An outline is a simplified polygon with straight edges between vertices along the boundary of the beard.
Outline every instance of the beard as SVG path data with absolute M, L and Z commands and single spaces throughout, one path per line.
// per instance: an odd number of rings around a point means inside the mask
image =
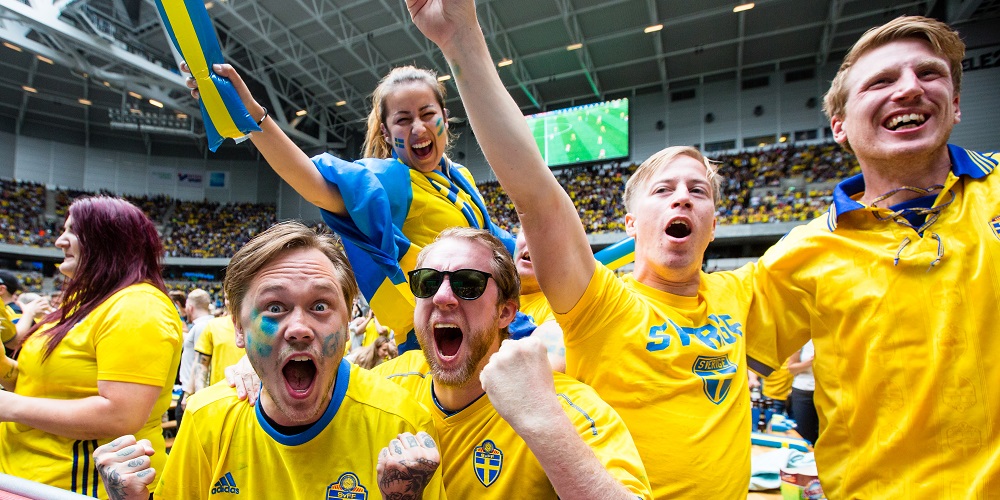
M 468 354 L 458 367 L 447 369 L 438 364 L 432 333 L 421 341 L 421 348 L 428 363 L 435 383 L 451 387 L 462 387 L 471 382 L 485 358 L 499 341 L 501 334 L 499 330 L 499 319 L 495 317 L 491 326 L 467 334 L 463 333 L 463 341 L 468 349 Z

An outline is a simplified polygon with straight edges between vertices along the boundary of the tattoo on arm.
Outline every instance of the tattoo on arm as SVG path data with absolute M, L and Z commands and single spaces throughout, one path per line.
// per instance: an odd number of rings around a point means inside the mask
M 211 356 L 200 353 L 196 353 L 196 358 L 197 362 L 193 368 L 192 377 L 194 381 L 194 393 L 210 385 L 211 377 Z

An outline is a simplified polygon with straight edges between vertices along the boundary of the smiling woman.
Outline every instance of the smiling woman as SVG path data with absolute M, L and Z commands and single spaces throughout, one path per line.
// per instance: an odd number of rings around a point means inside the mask
M 160 421 L 170 403 L 173 384 L 179 363 L 182 337 L 180 317 L 165 292 L 161 274 L 162 245 L 151 221 L 136 206 L 115 197 L 78 198 L 70 207 L 64 230 L 56 244 L 66 255 L 60 271 L 67 276 L 62 307 L 42 318 L 26 338 L 17 361 L 3 358 L 2 383 L 10 391 L 0 393 L 0 471 L 87 495 L 107 497 L 89 457 L 99 442 L 127 433 L 150 441 L 157 452 L 151 459 L 154 467 L 162 467 L 166 456 Z
M 468 170 L 450 160 L 446 154 L 451 139 L 445 102 L 445 88 L 432 72 L 410 66 L 396 68 L 383 78 L 373 93 L 362 159 L 352 162 L 324 153 L 310 159 L 282 131 L 250 93 L 239 74 L 229 65 L 215 65 L 214 72 L 230 79 L 253 118 L 261 120 L 261 132 L 251 133 L 251 139 L 274 170 L 301 195 L 321 209 L 324 220 L 343 240 L 346 253 L 356 273 L 360 289 L 382 323 L 396 333 L 400 352 L 419 347 L 413 332 L 414 298 L 406 285 L 406 273 L 414 269 L 414 257 L 444 229 L 457 226 L 485 229 L 502 239 L 510 252 L 514 249 L 514 238 L 493 222 Z M 190 77 L 187 84 L 198 96 L 197 83 Z

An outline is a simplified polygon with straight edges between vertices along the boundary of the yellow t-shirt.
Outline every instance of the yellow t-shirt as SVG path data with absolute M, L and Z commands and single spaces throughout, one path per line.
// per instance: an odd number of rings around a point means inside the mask
M 791 392 L 794 376 L 788 371 L 788 361 L 786 359 L 779 369 L 775 370 L 771 374 L 764 378 L 762 386 L 762 394 L 766 397 L 777 400 L 786 400 Z
M 949 145 L 952 167 L 935 205 L 949 203 L 922 235 L 891 220 L 879 220 L 888 210 L 866 208 L 854 200 L 865 188 L 860 176 L 839 184 L 830 212 L 791 232 L 760 259 L 756 280 L 759 290 L 748 320 L 748 355 L 774 368 L 811 338 L 814 346 L 815 401 L 821 429 L 814 451 L 821 483 L 829 498 L 988 499 L 1000 494 L 1000 395 L 995 387 L 1000 378 L 1000 336 L 995 332 L 1000 322 L 1000 174 L 995 170 L 1000 153 L 980 154 Z
M 498 414 L 485 395 L 457 413 L 449 416 L 437 406 L 432 393 L 432 380 L 426 360 L 421 351 L 410 351 L 373 369 L 374 374 L 386 377 L 404 388 L 431 413 L 440 438 L 445 487 L 450 497 L 464 499 L 533 499 L 557 498 L 554 490 L 541 466 L 526 444 Z M 631 492 L 642 498 L 652 498 L 643 466 L 631 437 L 617 414 L 589 387 L 560 373 L 554 373 L 556 391 L 564 410 L 582 437 L 605 467 Z
M 114 381 L 163 387 L 145 425 L 135 433 L 136 439 L 149 439 L 156 451 L 151 460 L 154 468 L 161 470 L 166 458 L 160 419 L 168 408 L 179 363 L 182 341 L 182 326 L 176 310 L 167 295 L 148 284 L 136 284 L 115 293 L 72 328 L 48 358 L 42 361 L 49 336 L 36 332 L 24 342 L 18 361 L 19 373 L 15 393 L 23 396 L 53 399 L 81 399 L 98 395 L 97 381 Z M 89 440 L 77 440 L 52 434 L 21 424 L 6 422 L 0 425 L 0 472 L 28 479 L 86 495 L 107 498 L 91 456 L 96 447 L 119 436 L 111 435 Z
M 620 414 L 632 435 L 647 470 L 655 498 L 687 497 L 728 499 L 746 497 L 750 475 L 750 400 L 746 370 L 744 319 L 750 300 L 751 284 L 749 267 L 732 273 L 702 274 L 697 297 L 683 297 L 659 291 L 635 281 L 631 274 L 621 279 L 599 264 L 589 285 L 579 302 L 566 314 L 555 314 L 565 334 L 567 374 L 593 387 L 601 397 Z
M 435 429 L 427 412 L 396 386 L 343 360 L 340 365 L 330 404 L 321 419 L 300 434 L 286 435 L 273 428 L 263 417 L 259 405 L 252 407 L 236 398 L 235 390 L 222 383 L 198 392 L 190 398 L 182 426 L 156 488 L 154 498 L 172 500 L 241 498 L 321 499 L 381 499 L 377 484 L 376 467 L 379 451 L 402 432 L 426 432 L 437 440 Z M 423 499 L 445 499 L 440 466 L 426 487 Z
M 211 357 L 211 365 L 210 384 L 214 384 L 225 379 L 224 371 L 226 367 L 234 365 L 245 355 L 245 349 L 235 346 L 235 328 L 232 317 L 227 315 L 210 320 L 205 326 L 195 346 L 195 350 L 200 353 Z
M 554 314 L 547 300 L 542 292 L 537 292 L 529 294 L 524 294 L 520 295 L 520 311 L 529 316 L 536 325 L 540 325 L 548 321 L 555 320 Z
M 13 319 L 7 307 L 0 307 L 0 343 L 6 343 L 16 336 L 16 327 L 13 322 Z

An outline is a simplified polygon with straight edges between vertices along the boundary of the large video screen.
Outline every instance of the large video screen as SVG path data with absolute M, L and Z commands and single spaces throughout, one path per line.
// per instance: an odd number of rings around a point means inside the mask
M 627 97 L 615 100 L 579 106 L 531 115 L 525 117 L 533 133 L 537 145 L 549 167 L 580 163 L 627 158 L 629 154 L 629 106 Z

